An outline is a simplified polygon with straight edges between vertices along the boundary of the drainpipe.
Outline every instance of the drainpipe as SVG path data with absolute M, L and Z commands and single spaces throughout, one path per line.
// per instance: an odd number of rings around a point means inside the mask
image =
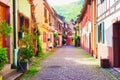
M 17 58 L 19 49 L 18 51 L 17 46 L 17 34 L 16 36 L 17 30 L 16 32 L 17 28 L 16 30 L 17 27 L 16 23 L 17 25 L 16 20 L 17 20 L 16 11 L 16 0 L 13 0 L 13 68 L 16 68 L 17 66 Z
M 14 40 L 13 38 L 14 42 L 13 45 L 14 49 L 16 49 L 16 0 L 13 0 L 13 36 Z

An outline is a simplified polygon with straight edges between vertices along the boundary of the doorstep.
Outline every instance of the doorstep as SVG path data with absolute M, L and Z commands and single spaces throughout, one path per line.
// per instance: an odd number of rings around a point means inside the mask
M 21 76 L 23 73 L 17 71 L 17 69 L 11 69 L 11 64 L 7 64 L 3 67 L 5 68 L 0 72 L 2 75 L 2 80 L 14 80 Z M 1 79 L 0 78 L 0 80 L 1 80 Z
M 120 68 L 104 68 L 105 71 L 115 80 L 120 80 Z
M 116 75 L 120 76 L 120 68 L 112 68 L 116 71 Z

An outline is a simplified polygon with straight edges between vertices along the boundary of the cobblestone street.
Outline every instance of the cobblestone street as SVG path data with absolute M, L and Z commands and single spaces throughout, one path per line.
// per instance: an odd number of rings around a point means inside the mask
M 42 62 L 42 68 L 41 72 L 37 74 L 34 78 L 31 79 L 34 80 L 112 80 L 105 72 L 101 70 L 102 69 L 98 67 L 98 62 L 94 59 L 91 57 L 87 56 L 86 52 L 79 48 L 75 48 L 71 46 L 66 46 L 61 48 L 60 48 L 56 50 L 55 54 L 52 55 Z

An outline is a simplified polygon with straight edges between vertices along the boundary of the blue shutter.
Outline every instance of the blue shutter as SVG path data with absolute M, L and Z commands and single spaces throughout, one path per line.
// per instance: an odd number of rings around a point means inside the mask
M 96 26 L 96 41 L 98 44 L 98 26 Z
M 104 30 L 104 22 L 102 22 L 102 43 L 106 42 L 105 41 Z

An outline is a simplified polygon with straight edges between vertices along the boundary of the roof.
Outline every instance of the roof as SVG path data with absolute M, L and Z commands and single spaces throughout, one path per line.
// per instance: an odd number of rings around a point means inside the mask
M 81 13 L 78 19 L 78 22 L 79 24 L 82 20 L 84 16 L 87 9 L 87 4 L 88 6 L 91 2 L 91 0 L 85 0 L 84 3 Z

